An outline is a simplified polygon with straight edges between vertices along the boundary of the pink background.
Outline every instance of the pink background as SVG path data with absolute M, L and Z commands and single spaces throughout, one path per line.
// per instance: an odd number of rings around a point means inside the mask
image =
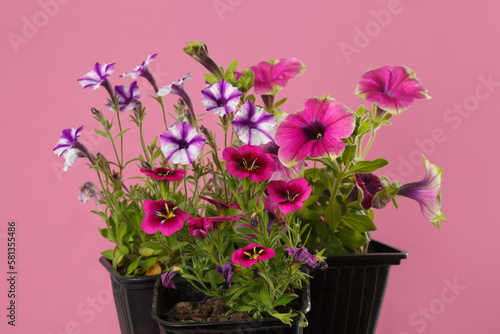
M 392 271 L 377 332 L 384 334 L 499 333 L 500 298 L 498 248 L 497 187 L 497 141 L 494 131 L 498 131 L 500 94 L 498 1 L 373 0 L 369 1 L 259 1 L 239 0 L 175 1 L 18 0 L 1 2 L 2 118 L 0 125 L 2 162 L 1 166 L 0 237 L 1 256 L 0 315 L 2 332 L 54 334 L 67 333 L 119 333 L 118 324 L 110 294 L 110 277 L 98 262 L 101 251 L 111 246 L 96 230 L 105 224 L 89 211 L 95 208 L 93 203 L 82 204 L 77 200 L 79 185 L 95 177 L 82 162 L 67 172 L 61 172 L 63 161 L 51 152 L 63 128 L 85 125 L 81 139 L 95 152 L 110 153 L 109 145 L 91 131 L 97 125 L 88 109 L 92 106 L 101 108 L 107 95 L 105 90 L 83 90 L 75 80 L 89 71 L 95 62 L 117 62 L 113 84 L 124 83 L 118 75 L 133 68 L 149 54 L 160 53 L 151 67 L 161 85 L 167 85 L 191 70 L 194 79 L 186 85 L 194 101 L 196 112 L 201 113 L 200 91 L 203 87 L 204 68 L 181 51 L 187 40 L 207 41 L 211 55 L 223 66 L 238 58 L 242 69 L 267 59 L 298 57 L 308 70 L 278 95 L 290 97 L 284 108 L 288 112 L 299 110 L 307 97 L 328 94 L 354 109 L 363 101 L 354 95 L 354 87 L 365 70 L 384 65 L 407 65 L 415 71 L 433 99 L 419 102 L 394 120 L 394 125 L 379 131 L 370 157 L 383 157 L 392 162 L 383 172 L 403 182 L 421 179 L 425 172 L 419 156 L 424 152 L 430 161 L 444 168 L 443 210 L 448 219 L 439 231 L 423 218 L 416 202 L 401 199 L 399 211 L 391 207 L 377 213 L 376 220 L 379 229 L 373 237 L 410 252 L 410 257 Z M 18 272 L 17 327 L 6 326 L 6 232 L 9 219 L 18 223 Z M 148 142 L 162 132 L 160 113 L 155 104 L 145 97 L 151 116 L 145 126 Z M 131 131 L 127 136 L 129 157 L 138 149 L 136 133 Z M 151 91 L 143 79 L 138 80 L 144 96 Z M 459 284 L 458 290 L 446 290 L 448 284 Z M 176 97 L 167 96 L 167 106 L 174 104 Z M 207 115 L 207 121 L 213 126 L 216 119 Z M 351 48 L 351 54 L 344 53 L 340 47 Z M 462 108 L 462 115 L 452 110 Z

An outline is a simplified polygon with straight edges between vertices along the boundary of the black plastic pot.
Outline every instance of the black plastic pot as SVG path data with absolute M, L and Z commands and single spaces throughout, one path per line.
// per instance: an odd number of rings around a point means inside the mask
M 151 316 L 151 311 L 154 287 L 156 280 L 160 275 L 141 277 L 125 277 L 121 275 L 115 270 L 110 262 L 105 257 L 101 257 L 99 260 L 103 266 L 107 269 L 110 274 L 113 292 L 120 328 L 122 334 L 148 334 L 159 333 L 158 326 Z
M 399 265 L 402 259 L 409 257 L 406 252 L 373 240 L 370 245 L 368 254 L 356 255 L 343 255 L 329 256 L 326 261 L 329 267 L 324 271 L 316 270 L 311 273 L 313 277 L 310 284 L 312 308 L 308 317 L 309 325 L 303 333 L 318 334 L 374 334 L 381 309 L 391 265 Z
M 155 286 L 152 311 L 152 316 L 158 323 L 162 334 L 173 333 L 197 334 L 228 333 L 244 333 L 267 334 L 296 334 L 303 333 L 302 328 L 298 327 L 299 317 L 297 317 L 291 326 L 287 325 L 276 319 L 270 318 L 254 320 L 198 323 L 178 323 L 168 322 L 162 319 L 163 315 L 167 309 L 173 306 L 178 302 L 183 301 L 201 301 L 204 297 L 204 295 L 192 287 L 190 283 L 183 279 L 175 282 L 177 289 L 165 289 L 161 283 L 161 279 L 158 279 Z M 310 302 L 310 298 L 309 285 L 305 284 L 299 296 L 301 303 L 300 309 L 303 314 L 307 313 L 311 307 Z

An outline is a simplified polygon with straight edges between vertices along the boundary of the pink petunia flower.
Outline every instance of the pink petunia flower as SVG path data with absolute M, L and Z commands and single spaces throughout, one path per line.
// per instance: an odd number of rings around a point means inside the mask
M 305 103 L 305 108 L 297 113 L 287 116 L 285 120 L 279 125 L 276 131 L 275 140 L 276 144 L 280 147 L 278 155 L 281 162 L 287 166 L 292 166 L 303 160 L 308 156 L 311 158 L 318 158 L 326 155 L 337 156 L 341 154 L 345 147 L 342 138 L 348 138 L 354 130 L 355 116 L 346 106 L 330 98 L 309 98 Z
M 190 235 L 204 240 L 209 232 L 211 232 L 218 228 L 221 222 L 226 222 L 238 220 L 241 217 L 198 217 L 196 218 L 192 218 L 188 220 L 189 229 L 190 231 Z
M 274 95 L 282 88 L 286 86 L 289 80 L 297 76 L 305 71 L 305 67 L 302 62 L 295 58 L 288 60 L 288 61 L 284 58 L 272 61 L 262 61 L 256 66 L 251 67 L 255 75 L 254 88 L 255 93 L 260 95 L 265 94 L 270 95 Z
M 264 152 L 272 155 L 275 163 L 276 171 L 272 175 L 270 179 L 271 181 L 278 180 L 289 181 L 295 178 L 303 171 L 304 167 L 304 163 L 300 162 L 295 165 L 291 167 L 287 167 L 281 163 L 278 157 L 279 147 L 274 141 L 270 141 L 270 142 L 266 144 L 261 146 L 264 150 Z
M 184 220 L 192 217 L 192 216 L 184 212 L 173 204 L 162 199 L 154 201 L 152 200 L 145 200 L 144 205 L 144 211 L 146 214 L 141 225 L 142 229 L 148 234 L 154 234 L 159 230 L 163 235 L 169 236 L 178 231 L 184 226 Z
M 312 188 L 304 178 L 298 178 L 288 182 L 284 181 L 271 181 L 267 188 L 268 196 L 271 201 L 277 203 L 282 213 L 287 214 L 293 211 L 301 209 L 305 200 L 310 196 Z
M 230 204 L 219 201 L 209 198 L 203 196 L 199 196 L 199 198 L 204 200 L 212 204 L 216 207 L 217 211 L 221 216 L 226 214 L 229 208 L 232 208 L 240 210 L 241 209 L 239 205 L 240 204 Z
M 152 170 L 146 169 L 140 169 L 141 172 L 152 178 L 159 180 L 178 181 L 183 179 L 183 175 L 187 173 L 185 170 L 173 170 L 165 168 L 160 167 Z
M 426 169 L 426 173 L 423 180 L 402 185 L 397 194 L 403 196 L 416 200 L 419 204 L 423 215 L 437 227 L 440 227 L 440 221 L 447 221 L 441 210 L 441 195 L 442 173 L 442 168 L 432 164 L 424 157 L 424 161 Z
M 227 160 L 226 170 L 232 175 L 238 178 L 244 178 L 248 177 L 255 182 L 261 182 L 269 180 L 272 174 L 276 169 L 274 162 L 271 155 L 264 152 L 261 147 L 250 145 L 243 145 L 237 149 L 230 147 L 225 148 L 223 152 L 223 157 L 226 162 Z
M 362 76 L 362 80 L 358 84 L 356 88 L 356 95 L 371 102 L 376 102 L 381 109 L 393 114 L 398 114 L 407 109 L 413 103 L 415 99 L 428 99 L 431 97 L 427 93 L 426 89 L 421 86 L 419 81 L 415 76 L 415 72 L 408 68 L 403 66 L 385 66 L 365 72 Z
M 244 248 L 236 250 L 232 255 L 231 259 L 234 264 L 240 264 L 244 267 L 248 267 L 253 265 L 259 261 L 257 260 L 268 260 L 272 258 L 275 254 L 275 250 L 270 248 L 266 248 L 260 245 L 254 244 L 250 244 Z

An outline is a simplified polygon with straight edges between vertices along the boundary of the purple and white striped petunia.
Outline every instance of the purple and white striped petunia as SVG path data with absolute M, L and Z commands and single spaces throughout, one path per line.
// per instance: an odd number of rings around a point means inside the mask
M 422 214 L 437 227 L 440 228 L 440 221 L 447 221 L 441 210 L 441 195 L 442 173 L 442 168 L 430 163 L 424 156 L 424 160 L 426 171 L 425 176 L 423 180 L 402 185 L 396 194 L 416 200 L 420 205 Z
M 156 95 L 161 97 L 164 96 L 168 94 L 174 94 L 178 95 L 182 97 L 182 95 L 186 93 L 185 92 L 183 85 L 185 81 L 187 81 L 191 80 L 191 73 L 188 73 L 185 75 L 177 81 L 172 83 L 171 85 L 164 86 L 159 89 Z
M 277 91 L 286 86 L 289 80 L 297 76 L 305 71 L 305 65 L 297 59 L 293 58 L 288 61 L 284 58 L 272 61 L 262 61 L 256 66 L 251 67 L 255 75 L 254 89 L 256 94 L 261 94 L 276 95 Z
M 273 140 L 274 130 L 276 125 L 276 121 L 273 114 L 268 113 L 262 108 L 254 106 L 254 105 L 250 99 L 241 106 L 240 110 L 236 113 L 232 124 L 240 140 L 246 144 L 253 145 L 258 145 L 265 144 Z
M 403 66 L 385 66 L 365 72 L 362 76 L 362 80 L 358 84 L 356 88 L 356 95 L 371 102 L 376 102 L 381 109 L 393 114 L 398 114 L 407 109 L 413 103 L 415 99 L 429 99 L 426 89 L 421 86 L 419 81 L 415 76 L 415 72 L 408 68 Z
M 72 128 L 70 128 L 64 129 L 61 134 L 60 138 L 58 142 L 53 149 L 54 153 L 58 155 L 59 157 L 65 154 L 69 149 L 73 148 L 78 139 L 83 128 L 83 126 L 80 127 L 76 129 Z
M 83 126 L 76 129 L 70 128 L 64 129 L 61 134 L 59 140 L 53 149 L 54 153 L 58 155 L 59 157 L 63 156 L 65 159 L 65 165 L 62 171 L 67 171 L 69 166 L 73 165 L 75 160 L 80 157 L 88 157 L 91 162 L 93 162 L 93 158 L 84 145 L 78 142 L 78 138 L 83 127 Z
M 205 108 L 209 111 L 220 116 L 223 116 L 232 112 L 235 111 L 240 101 L 242 94 L 238 89 L 225 80 L 220 81 L 215 83 L 209 87 L 201 91 L 202 95 L 202 102 Z
M 93 70 L 89 72 L 81 78 L 76 80 L 81 84 L 83 88 L 90 88 L 94 90 L 99 88 L 101 84 L 110 75 L 114 72 L 114 67 L 115 63 L 108 64 L 102 63 L 104 64 L 96 63 L 94 66 Z
M 161 144 L 161 149 L 166 159 L 175 164 L 179 163 L 183 165 L 191 164 L 198 156 L 206 139 L 198 134 L 195 127 L 185 122 L 178 123 L 169 128 L 165 133 L 160 136 Z
M 140 94 L 139 88 L 136 80 L 129 85 L 125 85 L 115 86 L 115 91 L 119 97 L 118 102 L 119 111 L 132 110 L 134 107 L 134 99 L 139 99 L 141 95 Z M 108 102 L 107 104 L 109 107 L 110 105 Z
M 156 54 L 151 55 L 147 55 L 149 56 L 143 61 L 141 65 L 137 66 L 134 70 L 127 72 L 121 75 L 121 77 L 126 77 L 130 76 L 131 78 L 135 80 L 139 76 L 143 76 L 145 75 L 148 68 L 149 63 L 153 61 L 156 57 L 158 54 L 154 53 Z
M 313 158 L 323 157 L 324 155 L 337 156 L 341 154 L 345 147 L 342 138 L 348 138 L 354 130 L 355 116 L 346 106 L 330 98 L 309 98 L 305 103 L 305 108 L 297 113 L 288 116 L 280 125 L 277 129 L 275 139 L 276 143 L 279 147 L 279 158 L 282 163 L 287 166 L 292 166 L 308 157 Z

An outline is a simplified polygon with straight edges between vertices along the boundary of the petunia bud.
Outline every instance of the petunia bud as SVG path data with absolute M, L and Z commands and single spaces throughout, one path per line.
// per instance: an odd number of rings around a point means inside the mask
M 204 42 L 199 42 L 194 41 L 186 43 L 189 45 L 182 50 L 189 55 L 201 64 L 214 75 L 220 79 L 224 78 L 224 74 L 222 70 L 211 58 L 208 52 L 208 48 Z
M 152 170 L 152 167 L 149 163 L 145 161 L 144 160 L 141 164 L 143 168 L 148 170 Z

